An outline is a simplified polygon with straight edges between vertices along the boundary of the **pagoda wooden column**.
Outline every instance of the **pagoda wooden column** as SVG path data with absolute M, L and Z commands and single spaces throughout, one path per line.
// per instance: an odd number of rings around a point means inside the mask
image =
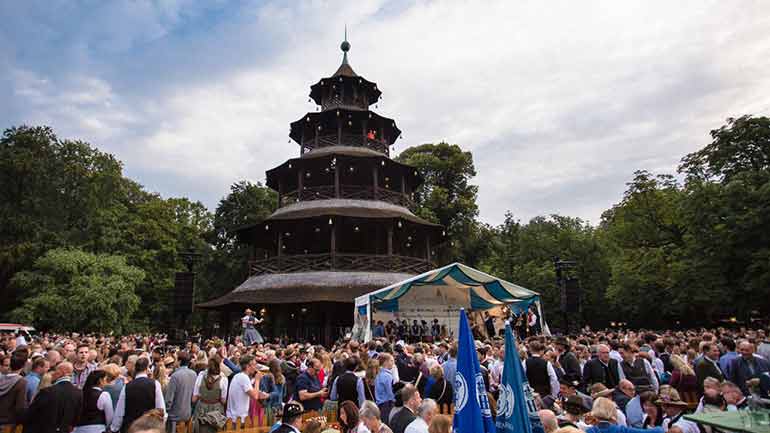
M 340 185 L 340 179 L 339 164 L 335 164 L 334 171 L 334 180 L 335 196 L 336 198 L 340 198 L 340 194 L 341 190 Z
M 426 259 L 430 264 L 431 258 L 431 254 L 430 235 L 426 236 Z
M 300 155 L 301 157 L 304 153 L 305 149 L 305 137 L 304 126 L 303 124 L 302 131 L 300 141 Z
M 405 175 L 402 174 L 401 179 L 401 192 L 404 197 L 405 199 L 406 197 L 406 179 Z
M 393 253 L 393 235 L 394 231 L 392 222 L 387 227 L 387 255 L 392 257 Z
M 277 256 L 279 257 L 283 255 L 283 233 L 279 229 L 278 233 L 277 252 Z
M 319 129 L 317 126 L 315 129 L 314 146 L 314 148 L 316 148 L 318 147 Z
M 367 121 L 365 118 L 362 123 L 363 136 L 362 140 L 362 144 L 365 148 L 367 145 L 367 133 L 368 135 L 367 126 Z
M 339 115 L 338 113 L 337 122 L 337 145 L 341 145 L 342 125 L 341 121 L 340 120 Z
M 337 224 L 332 224 L 331 233 L 330 245 L 331 265 L 332 269 L 336 269 L 336 234 Z
M 297 178 L 298 176 L 297 183 L 297 201 L 301 201 L 302 199 L 303 183 L 303 172 L 304 170 L 298 167 Z
M 379 199 L 378 184 L 378 166 L 375 160 L 375 163 L 372 170 L 373 180 L 373 196 L 374 200 L 378 200 Z

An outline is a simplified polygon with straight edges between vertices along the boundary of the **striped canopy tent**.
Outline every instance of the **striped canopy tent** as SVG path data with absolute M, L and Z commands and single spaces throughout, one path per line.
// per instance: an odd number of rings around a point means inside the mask
M 355 321 L 354 336 L 363 341 L 370 339 L 372 321 L 405 320 L 411 325 L 414 320 L 432 322 L 435 318 L 451 332 L 456 332 L 460 307 L 473 312 L 489 311 L 493 316 L 506 317 L 509 309 L 517 315 L 535 305 L 542 329 L 546 329 L 542 316 L 539 293 L 493 276 L 460 263 L 452 263 L 355 298 Z M 503 321 L 499 320 L 497 325 L 502 326 Z

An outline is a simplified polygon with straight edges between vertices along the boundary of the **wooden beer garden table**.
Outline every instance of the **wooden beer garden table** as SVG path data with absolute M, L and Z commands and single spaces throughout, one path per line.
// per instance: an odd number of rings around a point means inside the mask
M 745 428 L 741 415 L 738 411 L 729 411 L 727 412 L 718 412 L 704 413 L 684 415 L 684 419 L 692 421 L 701 424 L 714 427 L 724 431 L 751 433 L 770 433 L 770 425 L 758 425 L 755 420 L 752 420 L 752 425 Z

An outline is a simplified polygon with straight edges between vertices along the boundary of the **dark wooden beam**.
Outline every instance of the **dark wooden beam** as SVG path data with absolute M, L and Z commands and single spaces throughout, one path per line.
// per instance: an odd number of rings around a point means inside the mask
M 303 169 L 302 169 L 298 166 L 297 177 L 298 177 L 297 182 L 297 200 L 300 201 L 302 200 L 303 184 Z

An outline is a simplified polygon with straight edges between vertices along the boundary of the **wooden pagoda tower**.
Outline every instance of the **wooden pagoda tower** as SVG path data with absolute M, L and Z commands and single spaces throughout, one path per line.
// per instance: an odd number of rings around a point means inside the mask
M 266 320 L 261 332 L 269 339 L 284 336 L 294 340 L 328 343 L 340 336 L 353 325 L 353 302 L 355 297 L 434 268 L 435 249 L 446 237 L 443 228 L 417 217 L 412 211 L 412 193 L 423 180 L 416 169 L 390 159 L 390 147 L 402 135 L 394 120 L 381 116 L 369 108 L 380 99 L 381 93 L 377 85 L 356 74 L 348 62 L 349 43 L 346 38 L 341 47 L 343 54 L 342 63 L 334 74 L 311 86 L 310 97 L 320 107 L 319 111 L 308 113 L 290 125 L 290 138 L 299 145 L 299 155 L 266 172 L 267 186 L 278 192 L 278 209 L 261 223 L 239 230 L 239 239 L 253 247 L 248 278 L 230 293 L 198 306 L 240 314 L 246 306 L 260 312 Z

